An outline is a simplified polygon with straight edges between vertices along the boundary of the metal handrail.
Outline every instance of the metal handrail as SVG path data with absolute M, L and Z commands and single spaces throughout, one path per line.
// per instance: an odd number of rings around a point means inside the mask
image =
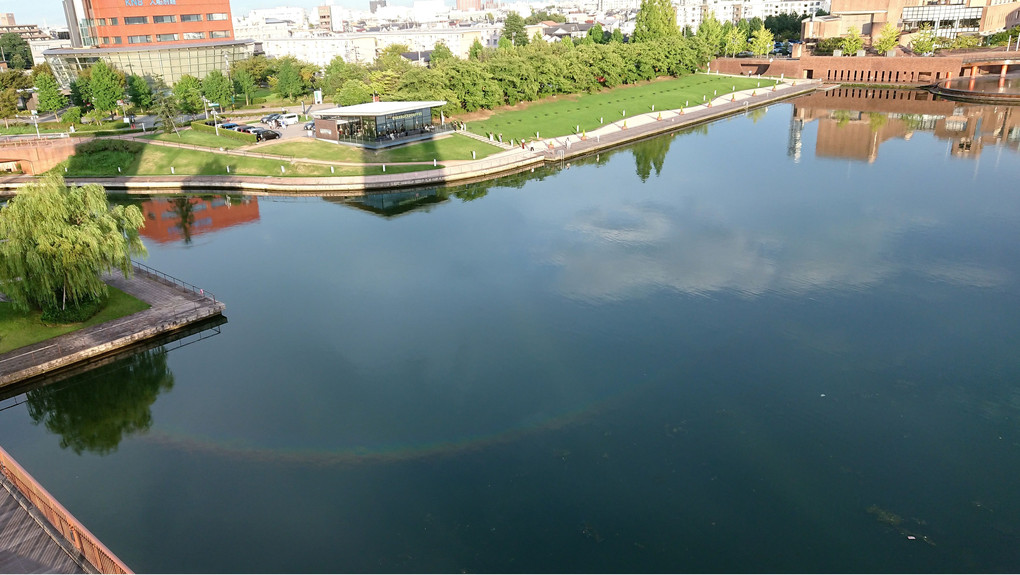
M 169 275 L 156 269 L 136 261 L 132 259 L 132 264 L 138 271 L 152 275 L 164 280 L 202 297 L 210 299 L 214 302 L 217 301 L 213 293 L 207 291 L 192 284 Z

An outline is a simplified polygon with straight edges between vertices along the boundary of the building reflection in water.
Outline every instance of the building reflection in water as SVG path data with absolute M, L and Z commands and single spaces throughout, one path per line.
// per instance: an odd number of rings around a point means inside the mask
M 140 207 L 146 219 L 146 224 L 140 233 L 147 238 L 160 243 L 169 243 L 183 241 L 190 244 L 193 236 L 259 220 L 259 209 L 256 197 L 222 195 L 206 196 L 180 195 L 173 197 L 162 197 L 152 198 L 142 203 Z
M 843 158 L 871 162 L 877 159 L 881 143 L 893 139 L 909 140 L 915 131 L 927 131 L 950 143 L 950 154 L 959 157 L 977 158 L 985 146 L 997 146 L 1020 151 L 1020 117 L 1015 107 L 968 104 L 940 99 L 925 91 L 884 89 L 838 88 L 795 99 L 788 141 L 788 153 L 796 161 L 800 159 L 803 126 L 815 120 L 818 124 L 815 154 L 819 157 Z

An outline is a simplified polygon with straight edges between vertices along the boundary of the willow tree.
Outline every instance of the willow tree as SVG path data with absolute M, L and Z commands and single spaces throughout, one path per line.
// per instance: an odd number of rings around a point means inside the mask
M 96 183 L 80 187 L 67 187 L 60 176 L 52 174 L 27 187 L 0 210 L 0 288 L 18 309 L 49 308 L 63 309 L 106 297 L 107 287 L 100 275 L 118 269 L 127 277 L 131 270 L 131 256 L 147 254 L 137 231 L 145 225 L 142 213 L 136 206 L 110 206 L 104 188 Z

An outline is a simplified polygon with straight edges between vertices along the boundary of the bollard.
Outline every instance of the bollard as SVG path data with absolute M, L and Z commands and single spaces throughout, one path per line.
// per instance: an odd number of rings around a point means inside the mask
M 230 172 L 230 168 L 228 164 L 226 167 L 226 171 L 229 175 Z
M 285 173 L 285 169 L 283 165 L 279 166 L 281 167 L 281 172 L 282 174 Z
M 386 170 L 386 165 L 384 164 L 382 164 L 382 171 L 385 172 Z
M 433 166 L 436 167 L 437 167 L 437 161 L 434 157 L 433 162 Z
M 600 124 L 603 124 L 604 123 L 603 118 L 604 117 L 600 117 Z
M 536 138 L 540 138 L 539 132 L 537 130 L 536 133 Z
M 334 166 L 330 166 L 331 172 L 331 174 L 334 174 L 335 172 Z
M 175 174 L 175 170 L 173 166 L 171 166 L 171 174 Z
M 472 151 L 472 158 L 473 160 L 476 159 L 476 153 L 473 149 Z
M 118 166 L 118 173 L 121 173 L 122 172 L 121 167 Z
M 655 106 L 654 103 L 651 107 L 651 111 L 655 111 Z
M 576 132 L 580 131 L 579 125 L 575 125 L 575 133 L 578 133 Z

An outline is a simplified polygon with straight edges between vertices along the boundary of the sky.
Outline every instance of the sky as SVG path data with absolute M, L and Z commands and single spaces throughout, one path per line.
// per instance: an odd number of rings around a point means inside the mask
M 32 24 L 52 26 L 66 26 L 62 8 L 62 0 L 38 0 L 34 2 L 23 0 L 0 0 L 0 13 L 13 13 L 18 24 Z M 280 6 L 294 6 L 309 9 L 328 2 L 325 0 L 231 0 L 232 14 L 239 16 L 246 15 L 251 9 L 270 8 Z M 367 10 L 369 5 L 369 0 L 333 0 L 333 4 L 356 9 Z M 398 6 L 408 6 L 412 5 L 412 0 L 393 0 L 389 5 Z

